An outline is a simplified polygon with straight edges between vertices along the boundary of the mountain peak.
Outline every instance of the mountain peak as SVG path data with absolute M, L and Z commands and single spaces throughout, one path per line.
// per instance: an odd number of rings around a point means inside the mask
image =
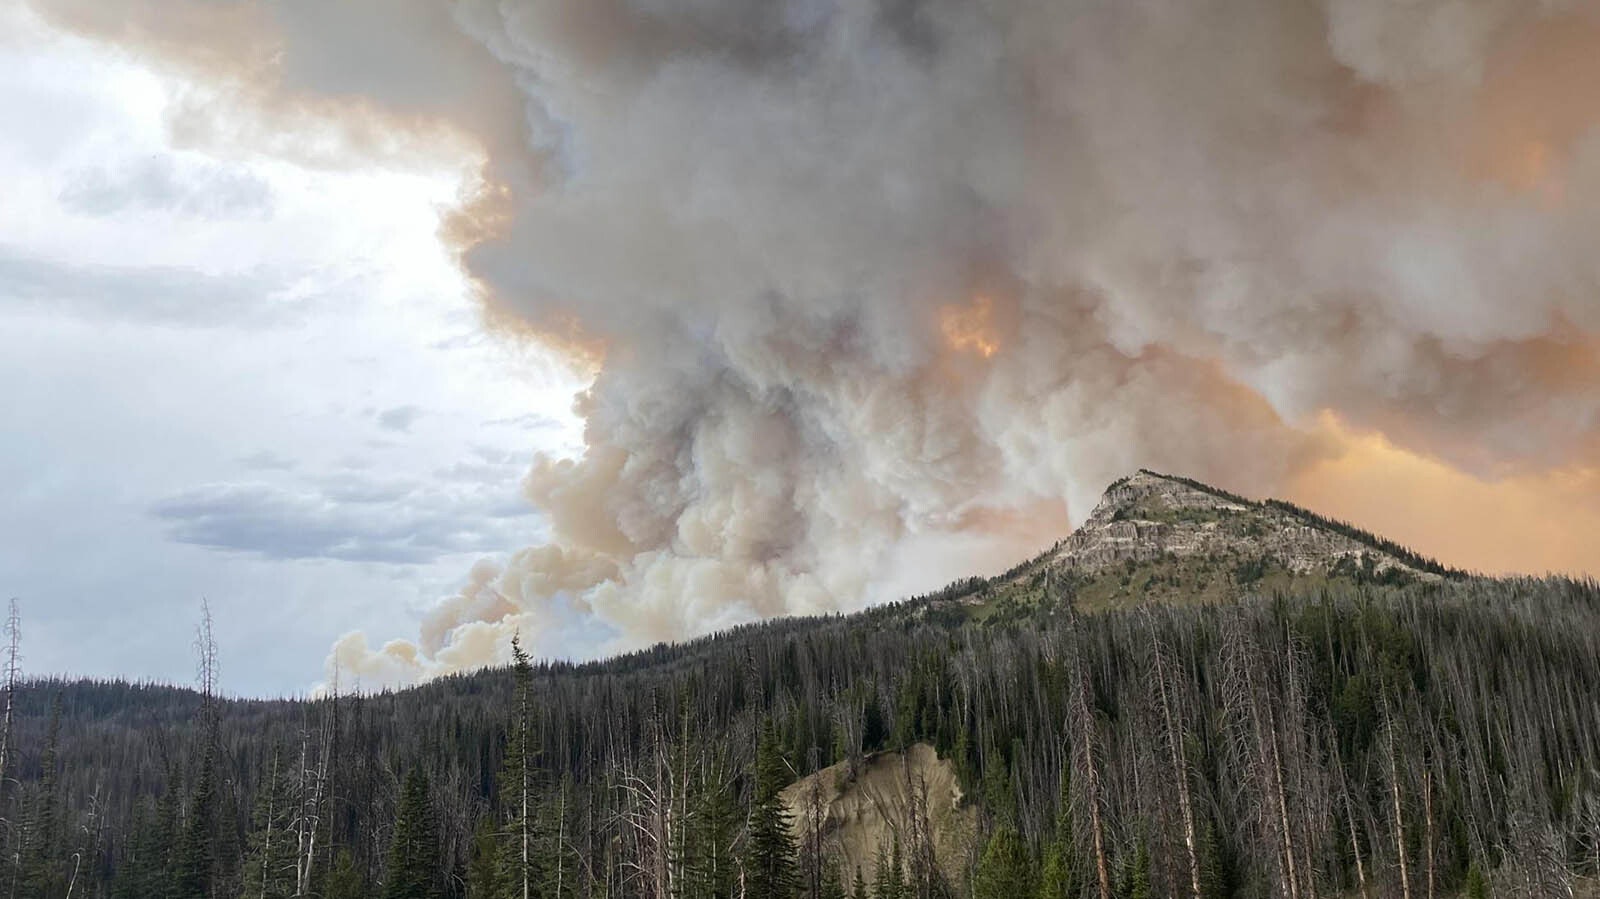
M 1255 501 L 1184 477 L 1141 469 L 1110 484 L 1087 520 L 1051 553 L 1047 563 L 1090 577 L 1127 563 L 1178 563 L 1198 559 L 1224 571 L 1254 574 L 1277 569 L 1291 575 L 1335 574 L 1347 571 L 1379 576 L 1436 580 L 1453 572 L 1394 543 L 1278 500 Z

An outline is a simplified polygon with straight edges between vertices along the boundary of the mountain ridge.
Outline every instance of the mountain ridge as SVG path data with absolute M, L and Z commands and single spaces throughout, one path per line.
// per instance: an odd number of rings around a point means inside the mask
M 1255 551 L 1275 559 L 1297 575 L 1334 570 L 1347 560 L 1378 574 L 1394 569 L 1425 580 L 1458 576 L 1457 572 L 1394 542 L 1277 499 L 1253 500 L 1186 477 L 1163 474 L 1143 468 L 1110 484 L 1087 520 L 1052 551 L 1051 562 L 1093 572 L 1125 560 L 1149 561 L 1167 554 L 1185 556 L 1221 550 Z

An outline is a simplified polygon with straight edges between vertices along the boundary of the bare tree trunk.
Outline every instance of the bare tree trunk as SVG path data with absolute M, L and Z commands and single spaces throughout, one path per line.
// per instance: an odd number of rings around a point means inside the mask
M 1425 839 L 1424 847 L 1426 870 L 1426 899 L 1435 899 L 1434 830 L 1431 788 L 1432 770 L 1428 769 L 1424 774 Z
M 1083 647 L 1076 612 L 1069 610 L 1073 641 L 1074 715 L 1078 723 L 1076 738 L 1078 762 L 1085 785 L 1085 800 L 1088 806 L 1100 899 L 1111 899 L 1112 891 L 1106 852 L 1104 828 L 1102 820 L 1099 772 L 1095 757 L 1095 723 L 1089 700 L 1090 683 L 1083 662 Z
M 1269 707 L 1267 711 L 1268 727 L 1263 739 L 1269 753 L 1271 779 L 1275 794 L 1283 856 L 1286 869 L 1286 877 L 1289 899 L 1298 899 L 1299 891 L 1294 848 L 1284 781 L 1284 772 L 1277 741 L 1277 722 Z
M 4 792 L 10 752 L 10 736 L 12 728 L 15 691 L 20 672 L 19 655 L 20 631 L 20 613 L 17 599 L 13 598 L 9 604 L 9 612 L 5 628 L 7 646 L 5 666 L 4 707 L 3 719 L 0 719 L 0 795 Z
M 317 839 L 323 802 L 322 792 L 326 779 L 327 758 L 325 749 L 315 768 L 311 767 L 308 748 L 309 736 L 303 734 L 300 779 L 300 800 L 296 826 L 297 845 L 296 874 L 296 897 L 304 897 L 310 893 Z
M 1197 849 L 1197 841 L 1191 807 L 1190 788 L 1180 729 L 1175 723 L 1167 688 L 1163 645 L 1152 623 L 1151 636 L 1153 664 L 1174 780 L 1177 785 L 1179 806 L 1190 870 L 1191 892 L 1193 899 L 1201 899 L 1201 880 Z
M 1233 750 L 1245 764 L 1248 778 L 1258 783 L 1261 792 L 1254 803 L 1261 827 L 1270 834 L 1278 869 L 1278 893 L 1285 899 L 1298 899 L 1298 875 L 1284 779 L 1284 770 L 1277 741 L 1279 724 L 1273 711 L 1274 697 L 1269 695 L 1262 669 L 1262 649 L 1238 617 L 1225 619 L 1223 633 L 1225 661 L 1224 704 L 1229 719 L 1234 722 L 1232 736 Z
M 529 729 L 528 690 L 523 686 L 519 689 L 520 695 L 518 727 L 520 735 L 519 748 L 521 756 L 518 760 L 519 778 L 519 800 L 520 815 L 519 824 L 521 899 L 530 899 L 531 887 L 529 880 L 530 852 L 529 822 L 530 818 L 529 749 Z
M 1392 805 L 1401 888 L 1403 899 L 1410 899 L 1409 875 L 1406 857 L 1398 765 L 1394 747 L 1393 732 L 1394 723 L 1386 701 L 1385 708 L 1387 753 L 1390 770 Z
M 1355 862 L 1359 891 L 1362 899 L 1371 899 L 1369 888 L 1356 829 L 1355 810 L 1349 794 L 1349 786 L 1340 756 L 1339 748 L 1333 739 L 1330 730 L 1327 740 L 1331 757 L 1332 755 L 1340 796 L 1345 806 L 1352 856 Z
M 278 783 L 280 754 L 278 748 L 274 745 L 270 778 L 266 786 L 268 794 L 261 875 L 261 888 L 259 892 L 259 899 L 266 899 L 266 892 L 270 871 L 269 866 L 272 855 L 273 829 L 274 818 L 277 812 L 273 804 L 275 797 L 275 788 Z
M 558 899 L 563 895 L 564 864 L 561 857 L 565 850 L 566 797 L 567 789 L 566 779 L 563 779 L 560 786 L 560 796 L 558 810 L 558 827 L 557 840 L 555 848 L 557 876 L 555 895 Z

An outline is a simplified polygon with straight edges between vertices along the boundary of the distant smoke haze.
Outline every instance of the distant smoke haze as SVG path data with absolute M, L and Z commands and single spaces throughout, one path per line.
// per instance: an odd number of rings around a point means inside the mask
M 972 2 L 968 0 L 587 0 L 224 4 L 187 0 L 33 0 L 52 24 L 121 45 L 207 85 L 172 104 L 171 129 L 191 145 L 285 155 L 310 165 L 361 166 L 446 154 L 478 155 L 479 179 L 443 229 L 497 328 L 563 345 L 595 378 L 576 406 L 586 425 L 582 457 L 540 460 L 526 477 L 526 495 L 551 521 L 550 541 L 473 571 L 464 590 L 429 614 L 420 638 L 373 649 L 359 633 L 341 639 L 330 662 L 376 679 L 406 679 L 498 660 L 513 629 L 553 655 L 573 630 L 600 628 L 617 649 L 779 614 L 846 610 L 1021 557 L 1083 518 L 1106 482 L 1139 466 L 1184 473 L 1252 494 L 1289 493 L 1467 566 L 1597 571 L 1591 537 L 1600 514 L 1600 13 L 1589 3 L 1436 0 Z M 1475 521 L 1445 511 L 1453 498 L 1470 505 Z

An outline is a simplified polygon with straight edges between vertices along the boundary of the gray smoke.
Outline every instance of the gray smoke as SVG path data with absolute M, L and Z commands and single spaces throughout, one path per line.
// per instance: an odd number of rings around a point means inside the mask
M 685 636 L 770 615 L 847 609 L 1017 558 L 1084 517 L 1105 482 L 1144 465 L 1267 493 L 1341 448 L 1327 417 L 1481 476 L 1600 465 L 1600 91 L 1600 21 L 1595 3 L 1511 0 L 769 0 L 584 0 L 226 4 L 189 0 L 35 0 L 51 20 L 207 76 L 215 90 L 175 114 L 174 129 L 196 143 L 238 141 L 294 154 L 306 129 L 323 136 L 318 165 L 399 155 L 450 140 L 483 155 L 482 187 L 445 228 L 497 326 L 563 344 L 597 365 L 594 386 L 578 400 L 587 443 L 581 459 L 539 461 L 525 482 L 555 536 L 500 567 L 483 566 L 427 620 L 421 640 L 370 651 L 356 634 L 334 653 L 344 668 L 416 676 L 496 659 L 512 629 L 538 637 L 595 618 L 616 631 L 612 647 Z

